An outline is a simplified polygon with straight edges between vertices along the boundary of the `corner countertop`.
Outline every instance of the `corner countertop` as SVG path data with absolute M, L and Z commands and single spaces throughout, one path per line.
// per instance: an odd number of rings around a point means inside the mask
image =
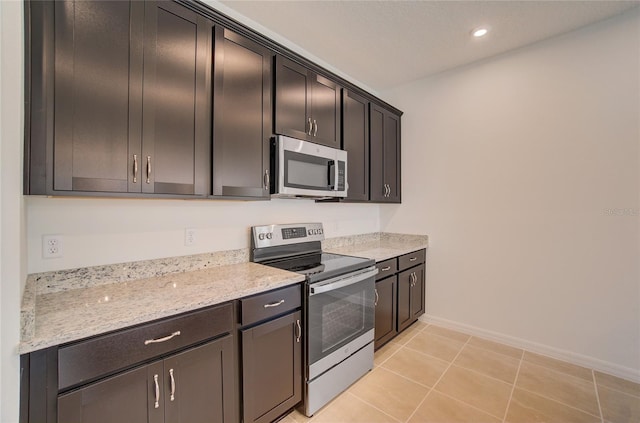
M 83 268 L 29 275 L 23 297 L 21 313 L 21 342 L 18 346 L 18 353 L 23 354 L 186 312 L 302 282 L 303 275 L 249 262 L 249 249 L 243 249 L 188 256 Z M 365 257 L 380 261 L 428 247 L 428 236 L 381 233 L 373 233 L 326 239 L 323 243 L 323 249 L 329 252 Z

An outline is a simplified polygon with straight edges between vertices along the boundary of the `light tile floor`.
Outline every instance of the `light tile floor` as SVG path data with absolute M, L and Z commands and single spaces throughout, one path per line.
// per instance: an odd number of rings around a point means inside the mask
M 281 423 L 341 423 L 408 422 L 412 423 L 501 422 L 508 423 L 563 422 L 640 423 L 640 385 L 579 366 L 425 323 L 419 321 L 375 353 L 374 369 L 353 385 L 349 389 L 310 418 L 295 411 L 284 417 Z

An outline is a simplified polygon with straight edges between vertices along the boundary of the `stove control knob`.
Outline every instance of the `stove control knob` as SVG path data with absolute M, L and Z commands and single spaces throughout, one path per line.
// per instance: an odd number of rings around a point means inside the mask
M 308 235 L 311 235 L 309 236 L 313 235 L 313 230 L 311 229 L 308 230 Z
M 272 240 L 272 233 L 270 232 L 266 234 L 266 238 L 270 240 L 271 238 Z
M 318 234 L 323 234 L 323 229 L 318 229 Z
M 263 240 L 265 239 L 265 235 L 264 233 L 260 233 L 258 236 L 259 240 Z

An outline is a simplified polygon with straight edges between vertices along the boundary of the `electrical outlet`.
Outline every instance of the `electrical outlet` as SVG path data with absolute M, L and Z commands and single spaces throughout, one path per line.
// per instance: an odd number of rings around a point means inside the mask
M 59 258 L 63 257 L 63 237 L 60 235 L 42 235 L 42 254 L 43 258 Z
M 196 234 L 196 230 L 192 228 L 189 228 L 185 229 L 185 237 L 184 242 L 185 246 L 192 246 L 195 242 Z

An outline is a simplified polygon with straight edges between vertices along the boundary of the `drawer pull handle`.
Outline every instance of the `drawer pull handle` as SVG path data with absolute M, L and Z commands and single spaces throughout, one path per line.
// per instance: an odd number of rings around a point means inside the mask
M 137 154 L 134 154 L 133 157 L 133 173 L 134 171 L 133 179 L 133 183 L 137 183 L 138 167 L 138 163 Z
M 267 308 L 275 307 L 279 306 L 285 302 L 285 300 L 283 299 L 279 300 L 281 301 L 266 304 L 262 307 Z
M 375 294 L 375 299 L 374 306 L 377 306 L 378 304 L 379 299 L 379 295 L 377 289 L 374 290 Z
M 412 262 L 417 260 L 417 257 L 412 257 L 408 259 L 410 260 L 408 261 L 411 261 Z
M 154 343 L 159 343 L 167 341 L 177 336 L 181 335 L 181 331 L 177 331 L 172 333 L 172 334 L 162 338 L 157 339 L 145 340 L 144 345 L 148 345 Z
M 381 271 L 389 271 L 391 268 L 391 266 L 388 266 L 381 268 Z
M 158 380 L 158 374 L 155 374 L 154 376 L 155 392 L 155 402 L 154 406 L 155 408 L 159 408 L 159 400 L 160 394 L 159 389 L 160 391 Z
M 300 343 L 301 337 L 301 326 L 300 321 L 298 318 L 295 323 L 296 323 L 296 342 L 299 343 Z
M 146 183 L 149 184 L 150 184 L 150 179 L 152 170 L 151 161 L 151 155 L 147 156 L 147 168 Z
M 170 397 L 170 401 L 174 401 L 175 397 L 176 385 L 174 375 L 174 370 L 172 369 L 169 370 L 171 388 Z

